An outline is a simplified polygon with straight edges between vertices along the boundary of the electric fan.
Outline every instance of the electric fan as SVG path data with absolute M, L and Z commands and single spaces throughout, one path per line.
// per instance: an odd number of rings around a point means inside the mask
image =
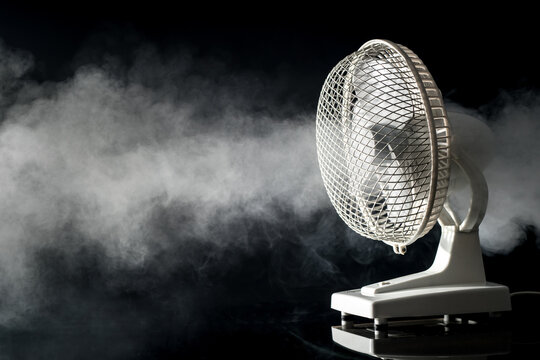
M 351 324 L 351 315 L 374 319 L 375 329 L 384 328 L 389 319 L 445 315 L 445 319 L 454 314 L 492 313 L 512 310 L 507 286 L 486 282 L 478 233 L 478 229 L 486 210 L 488 195 L 486 182 L 480 170 L 464 151 L 459 148 L 440 93 L 430 73 L 419 57 L 406 47 L 384 40 L 372 40 L 338 63 L 327 76 L 319 98 L 316 126 L 317 151 L 323 182 L 332 204 L 343 221 L 356 232 L 368 238 L 385 242 L 399 254 L 405 254 L 406 247 L 425 235 L 438 221 L 442 230 L 441 237 L 433 265 L 425 271 L 365 286 L 359 289 L 333 293 L 330 307 L 341 312 L 343 327 Z M 470 186 L 471 197 L 468 212 L 462 221 L 447 201 L 451 170 L 463 173 Z

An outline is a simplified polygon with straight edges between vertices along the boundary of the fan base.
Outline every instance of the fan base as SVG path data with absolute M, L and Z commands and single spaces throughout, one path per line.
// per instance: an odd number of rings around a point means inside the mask
M 506 286 L 488 282 L 479 284 L 462 284 L 421 287 L 370 295 L 363 295 L 360 289 L 339 292 L 332 295 L 330 307 L 343 313 L 384 321 L 386 319 L 408 317 L 417 317 L 475 313 L 503 312 L 511 310 L 509 291 Z
M 461 317 L 451 318 L 434 317 L 411 320 L 398 320 L 389 322 L 384 332 L 375 330 L 372 323 L 363 323 L 346 326 L 332 326 L 332 337 L 334 342 L 350 350 L 382 358 L 403 359 L 420 358 L 425 359 L 434 357 L 478 359 L 491 355 L 510 353 L 511 335 L 504 323 L 488 317 L 482 317 L 476 320 L 466 320 Z

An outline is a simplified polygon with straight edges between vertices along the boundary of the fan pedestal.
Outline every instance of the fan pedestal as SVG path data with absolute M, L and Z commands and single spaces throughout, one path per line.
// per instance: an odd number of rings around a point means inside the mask
M 511 310 L 509 291 L 506 286 L 485 281 L 482 255 L 477 231 L 463 232 L 458 230 L 458 226 L 442 226 L 442 235 L 433 265 L 425 271 L 369 285 L 359 289 L 333 293 L 330 306 L 345 315 L 349 314 L 374 319 L 376 325 L 384 324 L 387 319 L 395 318 L 477 313 L 503 312 Z

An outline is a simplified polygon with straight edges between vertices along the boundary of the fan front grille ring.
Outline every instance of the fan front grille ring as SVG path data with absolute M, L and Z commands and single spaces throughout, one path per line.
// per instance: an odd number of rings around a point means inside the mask
M 394 244 L 408 244 L 425 234 L 435 223 L 446 197 L 449 173 L 449 128 L 440 94 L 426 68 L 414 53 L 403 47 L 384 41 L 371 41 L 336 65 L 327 77 L 320 96 L 317 114 L 317 148 L 322 177 L 331 201 L 341 218 L 355 231 L 364 236 Z

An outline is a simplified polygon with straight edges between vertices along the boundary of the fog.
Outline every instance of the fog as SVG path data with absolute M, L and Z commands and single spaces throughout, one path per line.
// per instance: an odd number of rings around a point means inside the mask
M 232 79 L 217 61 L 206 61 L 201 68 L 209 77 L 198 75 L 199 68 L 188 51 L 170 59 L 163 59 L 150 47 L 141 48 L 133 65 L 120 71 L 110 62 L 78 68 L 72 78 L 58 83 L 36 83 L 23 77 L 32 62 L 30 55 L 16 53 L 3 46 L 0 51 L 2 80 L 7 84 L 0 140 L 0 179 L 1 189 L 0 224 L 3 230 L 0 236 L 0 268 L 3 274 L 0 286 L 5 309 L 27 305 L 35 300 L 41 284 L 33 281 L 37 270 L 30 255 L 41 248 L 58 247 L 69 254 L 90 243 L 103 248 L 108 261 L 130 267 L 146 266 L 156 252 L 176 242 L 195 238 L 201 242 L 216 242 L 223 247 L 246 240 L 239 230 L 236 237 L 222 229 L 242 219 L 258 218 L 268 222 L 278 221 L 276 212 L 285 209 L 301 220 L 328 204 L 318 172 L 314 140 L 313 114 L 298 114 L 290 118 L 280 116 L 280 112 L 265 108 L 264 98 L 248 100 L 250 76 L 240 74 Z M 167 233 L 151 224 L 160 211 L 167 213 L 172 220 Z M 14 314 L 8 311 L 1 313 L 5 319 Z M 258 110 L 251 110 L 250 105 L 258 105 Z
M 539 186 L 540 174 L 540 144 L 538 140 L 540 133 L 540 95 L 531 91 L 522 91 L 511 94 L 507 93 L 501 94 L 499 101 L 493 105 L 492 114 L 489 119 L 493 133 L 495 148 L 492 163 L 484 170 L 490 192 L 487 213 L 481 228 L 482 244 L 487 252 L 498 253 L 508 253 L 525 239 L 525 226 L 532 226 L 537 238 L 540 230 L 540 190 Z

